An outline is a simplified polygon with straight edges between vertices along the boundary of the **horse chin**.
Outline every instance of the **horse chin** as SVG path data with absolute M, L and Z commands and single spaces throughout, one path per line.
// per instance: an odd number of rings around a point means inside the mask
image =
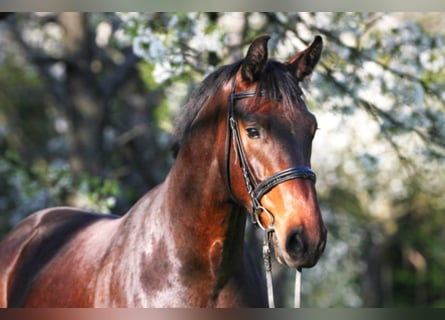
M 302 266 L 300 261 L 294 260 L 289 257 L 288 257 L 279 250 L 276 249 L 278 248 L 274 248 L 276 260 L 282 265 L 292 268 L 298 268 L 298 269 L 303 267 L 305 266 Z
M 282 265 L 286 265 L 284 266 L 299 268 L 300 266 L 296 262 L 298 261 L 293 261 L 282 249 L 277 238 L 276 234 L 274 234 L 273 239 L 273 246 L 276 260 Z
M 297 260 L 292 258 L 285 254 L 281 254 L 280 250 L 274 249 L 276 259 L 280 264 L 288 267 L 297 269 L 306 268 L 310 268 L 316 265 L 318 259 L 311 259 L 303 261 L 299 259 Z

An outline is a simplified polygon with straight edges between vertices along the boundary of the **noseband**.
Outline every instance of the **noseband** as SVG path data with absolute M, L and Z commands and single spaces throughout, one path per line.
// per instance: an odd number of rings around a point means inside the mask
M 258 225 L 261 229 L 268 231 L 273 231 L 274 218 L 273 214 L 261 205 L 261 201 L 262 197 L 279 184 L 289 180 L 298 179 L 307 179 L 316 182 L 316 175 L 309 167 L 303 166 L 292 167 L 278 172 L 258 183 L 255 178 L 249 166 L 242 142 L 239 128 L 235 112 L 235 101 L 256 96 L 256 90 L 248 90 L 235 93 L 236 81 L 236 77 L 233 81 L 231 92 L 229 96 L 229 103 L 227 119 L 225 150 L 225 174 L 226 184 L 230 195 L 233 200 L 237 201 L 231 189 L 230 174 L 230 161 L 229 153 L 231 140 L 234 139 L 234 145 L 235 151 L 239 158 L 246 188 L 251 200 L 251 212 L 254 223 Z M 261 221 L 259 217 L 261 212 L 266 212 L 270 224 L 266 227 Z

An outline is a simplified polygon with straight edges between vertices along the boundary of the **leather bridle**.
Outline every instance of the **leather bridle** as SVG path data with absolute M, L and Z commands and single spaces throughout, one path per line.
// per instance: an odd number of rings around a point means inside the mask
M 257 94 L 256 90 L 248 90 L 239 92 L 235 92 L 236 84 L 236 75 L 232 84 L 231 92 L 228 98 L 228 108 L 224 157 L 225 175 L 226 185 L 229 193 L 233 201 L 241 203 L 234 195 L 231 187 L 230 174 L 230 148 L 233 142 L 235 154 L 240 158 L 240 164 L 246 188 L 251 200 L 251 214 L 253 223 L 258 225 L 264 231 L 263 256 L 265 266 L 268 291 L 268 297 L 269 307 L 274 307 L 273 291 L 271 270 L 270 249 L 271 236 L 274 231 L 274 216 L 269 210 L 262 206 L 261 201 L 262 197 L 279 184 L 289 180 L 298 179 L 307 179 L 316 182 L 316 175 L 309 167 L 303 166 L 292 167 L 278 172 L 260 182 L 257 182 L 250 168 L 243 146 L 235 110 L 235 101 L 256 96 Z M 266 225 L 261 222 L 260 215 L 263 211 L 267 216 L 268 224 Z M 295 291 L 295 301 L 299 300 L 299 284 Z M 297 280 L 301 275 L 297 270 Z
M 235 110 L 235 101 L 256 96 L 256 90 L 251 90 L 235 92 L 236 82 L 236 78 L 233 80 L 231 92 L 229 96 L 229 102 L 227 118 L 225 149 L 225 176 L 227 188 L 232 199 L 239 203 L 232 191 L 230 177 L 230 148 L 232 140 L 236 153 L 240 160 L 240 164 L 246 188 L 251 200 L 251 213 L 253 218 L 253 222 L 258 225 L 261 229 L 266 230 L 273 229 L 273 215 L 265 208 L 261 204 L 262 197 L 270 191 L 277 185 L 289 180 L 296 179 L 307 179 L 316 182 L 316 175 L 309 167 L 303 166 L 292 167 L 278 172 L 260 182 L 257 182 L 249 166 L 247 158 L 243 146 Z M 265 212 L 268 216 L 269 222 L 268 226 L 263 225 L 259 217 L 261 212 Z

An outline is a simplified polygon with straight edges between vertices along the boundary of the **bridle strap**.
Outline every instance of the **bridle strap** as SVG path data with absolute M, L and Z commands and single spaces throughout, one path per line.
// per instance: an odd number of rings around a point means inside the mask
M 267 193 L 277 185 L 289 180 L 296 179 L 306 179 L 316 182 L 316 176 L 314 172 L 310 168 L 306 167 L 294 167 L 279 172 L 268 178 L 257 185 L 254 191 L 254 196 L 258 199 L 260 199 Z
M 268 304 L 269 308 L 275 308 L 274 296 L 273 291 L 272 271 L 271 256 L 270 244 L 271 242 L 272 232 L 270 232 L 266 231 L 265 233 L 264 231 L 263 245 L 262 249 L 264 266 L 266 275 L 267 294 Z
M 244 99 L 250 97 L 254 97 L 256 94 L 256 90 L 248 90 L 236 93 L 235 94 L 236 81 L 236 77 L 232 84 L 231 94 L 229 96 L 229 102 L 227 118 L 226 131 L 224 163 L 225 169 L 225 174 L 226 186 L 230 196 L 233 201 L 239 203 L 239 202 L 233 194 L 231 186 L 230 175 L 230 148 L 232 143 L 232 139 L 234 139 L 234 150 L 239 157 L 244 179 L 248 193 L 252 197 L 254 189 L 254 184 L 256 187 L 256 182 L 248 165 L 248 161 L 243 148 L 238 124 L 234 110 L 236 100 Z

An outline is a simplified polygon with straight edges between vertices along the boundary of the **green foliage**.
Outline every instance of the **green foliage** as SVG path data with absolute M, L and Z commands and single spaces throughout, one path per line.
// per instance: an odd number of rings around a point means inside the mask
M 436 195 L 439 190 L 419 190 L 418 183 L 414 182 L 408 187 L 409 193 L 403 199 L 397 199 L 394 208 L 401 214 L 397 221 L 397 230 L 393 233 L 388 242 L 388 246 L 386 250 L 387 264 L 391 263 L 392 271 L 394 277 L 393 281 L 394 291 L 404 293 L 394 295 L 394 305 L 404 306 L 414 301 L 418 305 L 444 305 L 443 289 L 444 273 L 439 271 L 445 265 L 445 252 L 442 245 L 445 240 L 445 234 L 443 230 L 443 213 L 445 209 L 445 203 L 441 197 Z
M 100 177 L 82 174 L 80 178 L 76 178 L 67 166 L 55 164 L 51 165 L 44 163 L 30 165 L 25 162 L 17 151 L 8 150 L 0 160 L 0 179 L 3 192 L 0 196 L 3 214 L 0 221 L 1 230 L 8 230 L 8 223 L 15 224 L 32 212 L 48 206 L 63 206 L 69 203 L 77 207 L 95 212 L 110 213 L 116 202 L 116 197 L 119 193 L 119 182 L 113 179 L 104 179 Z M 10 215 L 4 214 L 10 211 Z

